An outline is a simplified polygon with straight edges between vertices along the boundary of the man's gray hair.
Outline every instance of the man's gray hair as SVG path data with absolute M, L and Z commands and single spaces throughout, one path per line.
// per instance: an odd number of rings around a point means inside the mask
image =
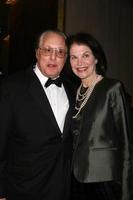
M 63 37 L 65 41 L 66 44 L 67 36 L 66 37 L 65 33 L 63 33 L 63 32 L 59 30 L 55 30 L 49 29 L 50 30 L 46 30 L 41 33 L 38 37 L 35 45 L 35 49 L 37 49 L 42 42 L 45 37 L 45 35 L 46 35 L 50 33 L 54 33 Z

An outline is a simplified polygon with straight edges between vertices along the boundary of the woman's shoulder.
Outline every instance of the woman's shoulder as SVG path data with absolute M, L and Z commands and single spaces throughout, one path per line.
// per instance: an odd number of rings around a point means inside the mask
M 108 77 L 104 77 L 104 79 L 107 83 L 114 84 L 121 83 L 121 81 L 117 79 Z
M 125 89 L 124 85 L 120 80 L 112 78 L 106 77 L 104 77 L 101 82 L 100 84 L 99 82 L 99 87 L 98 88 L 102 91 L 111 93 L 109 92 L 113 93 L 112 92 L 114 93 L 115 92 L 125 91 Z
M 103 80 L 104 84 L 110 87 L 123 87 L 123 84 L 120 80 L 112 78 L 106 77 L 104 77 Z

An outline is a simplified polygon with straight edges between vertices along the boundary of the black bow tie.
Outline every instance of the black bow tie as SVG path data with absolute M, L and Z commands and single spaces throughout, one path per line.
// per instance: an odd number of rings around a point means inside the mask
M 50 78 L 46 81 L 45 86 L 46 88 L 52 84 L 54 84 L 58 86 L 59 87 L 61 87 L 62 81 L 61 77 L 56 78 L 58 79 L 52 79 Z

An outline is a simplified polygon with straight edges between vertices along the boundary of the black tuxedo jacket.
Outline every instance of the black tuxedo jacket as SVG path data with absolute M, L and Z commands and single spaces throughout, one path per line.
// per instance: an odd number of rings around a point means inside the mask
M 13 75 L 6 80 L 4 82 L 1 87 L 0 100 L 0 197 L 5 197 L 10 200 L 11 199 L 24 199 L 52 200 L 56 199 L 61 200 L 68 199 L 68 196 L 70 184 L 70 170 L 71 148 L 72 139 L 70 131 L 71 111 L 73 91 L 70 84 L 64 81 L 64 85 L 69 101 L 70 106 L 66 117 L 63 134 L 63 138 L 45 93 L 37 77 L 31 68 L 27 70 Z

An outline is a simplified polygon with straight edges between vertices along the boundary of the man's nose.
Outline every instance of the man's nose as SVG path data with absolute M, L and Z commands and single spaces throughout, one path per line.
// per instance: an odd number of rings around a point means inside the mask
M 57 59 L 56 58 L 56 52 L 57 51 L 53 50 L 50 55 L 50 59 L 53 60 Z

